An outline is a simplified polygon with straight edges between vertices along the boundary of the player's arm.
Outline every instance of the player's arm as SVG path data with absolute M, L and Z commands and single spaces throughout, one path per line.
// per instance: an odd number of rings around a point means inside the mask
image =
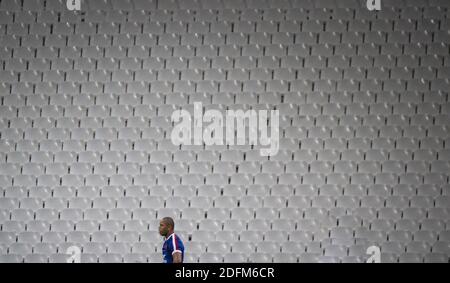
M 182 255 L 181 251 L 176 250 L 176 252 L 175 250 L 172 256 L 173 258 L 173 263 L 181 263 L 182 261 Z

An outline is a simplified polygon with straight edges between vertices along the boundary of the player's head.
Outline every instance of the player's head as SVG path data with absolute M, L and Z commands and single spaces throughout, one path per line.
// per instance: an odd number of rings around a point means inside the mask
M 173 232 L 175 224 L 174 225 L 174 220 L 170 217 L 165 217 L 160 220 L 159 231 L 160 235 L 165 237 L 169 235 Z

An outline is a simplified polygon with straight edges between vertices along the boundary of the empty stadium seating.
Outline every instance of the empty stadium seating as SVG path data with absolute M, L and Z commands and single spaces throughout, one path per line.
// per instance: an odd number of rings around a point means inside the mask
M 158 234 L 158 219 L 168 215 L 175 218 L 176 228 L 186 247 L 185 262 L 365 262 L 369 245 L 379 245 L 384 262 L 449 262 L 450 256 L 450 80 L 450 4 L 446 1 L 409 1 L 383 0 L 382 11 L 368 11 L 363 0 L 260 0 L 171 0 L 83 1 L 82 12 L 68 11 L 64 0 L 0 0 L 0 262 L 67 262 L 67 248 L 74 245 L 81 248 L 81 262 L 161 262 L 162 239 Z M 170 118 L 175 109 L 191 109 L 194 101 L 201 101 L 206 109 L 280 109 L 280 150 L 276 156 L 261 157 L 256 146 L 174 146 L 170 139 L 173 124 Z

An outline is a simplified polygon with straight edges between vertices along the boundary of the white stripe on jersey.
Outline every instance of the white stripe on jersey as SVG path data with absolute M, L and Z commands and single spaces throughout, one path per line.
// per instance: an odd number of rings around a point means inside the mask
M 181 250 L 179 250 L 176 244 L 175 233 L 174 233 L 170 235 L 172 236 L 172 242 L 174 251 L 173 251 L 172 255 L 173 254 L 177 252 L 180 252 L 181 254 Z

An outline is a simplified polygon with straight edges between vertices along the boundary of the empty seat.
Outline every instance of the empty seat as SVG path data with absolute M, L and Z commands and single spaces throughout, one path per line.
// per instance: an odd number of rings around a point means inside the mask
M 240 242 L 233 243 L 232 246 L 232 253 L 242 253 L 247 254 L 255 252 L 255 246 L 253 243 L 249 242 L 238 241 Z
M 41 237 L 40 233 L 36 232 L 27 232 L 23 231 L 25 232 L 20 232 L 17 237 L 17 241 L 18 243 L 31 244 L 35 244 L 41 242 Z
M 421 263 L 423 262 L 422 258 L 419 254 L 413 253 L 404 253 L 399 256 L 399 262 L 402 263 Z
M 427 263 L 448 263 L 448 256 L 442 253 L 427 253 L 429 254 L 425 254 L 424 258 L 424 262 Z
M 320 258 L 319 259 L 319 255 L 314 253 L 303 253 L 299 255 L 298 262 L 301 263 L 318 263 Z
M 325 256 L 336 257 L 341 258 L 347 256 L 347 248 L 340 246 L 332 245 L 325 247 Z
M 23 262 L 23 257 L 19 255 L 13 254 L 8 254 L 6 255 L 0 255 L 0 262 L 3 263 L 19 263 Z
M 192 241 L 203 242 L 209 243 L 215 240 L 215 234 L 212 232 L 198 230 L 192 232 Z
M 218 263 L 223 262 L 223 259 L 221 254 L 213 253 L 205 253 L 200 255 L 199 260 L 200 263 Z
M 98 258 L 99 263 L 122 263 L 122 255 L 118 254 L 110 253 L 106 254 L 101 254 Z
M 242 263 L 247 262 L 247 257 L 245 254 L 241 253 L 225 253 L 223 257 L 224 263 Z
M 89 232 L 77 231 L 73 231 L 75 232 L 71 232 L 67 233 L 67 239 L 69 243 L 76 243 L 81 245 L 89 242 L 90 241 L 90 237 Z

